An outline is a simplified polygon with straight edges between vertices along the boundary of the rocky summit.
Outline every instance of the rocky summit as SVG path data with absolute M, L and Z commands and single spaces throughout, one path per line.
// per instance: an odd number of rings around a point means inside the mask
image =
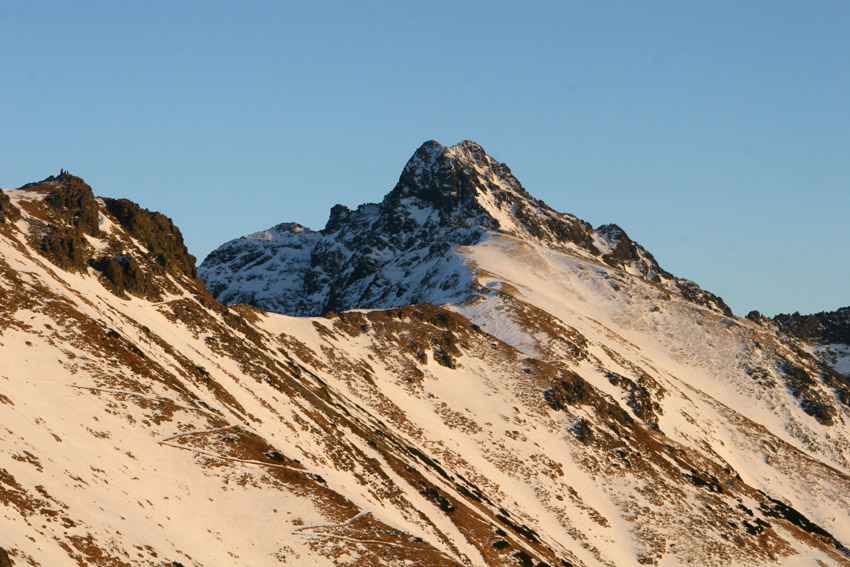
M 555 211 L 527 193 L 507 168 L 470 141 L 449 148 L 429 141 L 416 151 L 382 203 L 334 208 L 323 231 L 288 223 L 229 242 L 209 256 L 199 270 L 170 219 L 125 200 L 98 197 L 82 179 L 66 172 L 0 195 L 0 566 L 212 567 L 221 565 L 589 567 L 656 566 L 850 566 L 850 380 L 842 367 L 846 313 L 736 318 L 718 297 L 663 270 L 649 253 L 613 223 L 595 229 L 573 216 Z
M 524 189 L 507 166 L 488 156 L 479 145 L 468 140 L 450 148 L 431 140 L 422 145 L 406 164 L 395 187 L 377 204 L 364 204 L 353 210 L 336 204 L 324 229 L 318 233 L 290 222 L 228 242 L 209 254 L 198 271 L 215 297 L 225 303 L 241 302 L 289 315 L 314 315 L 355 308 L 387 308 L 420 302 L 445 303 L 467 297 L 475 284 L 456 247 L 476 245 L 492 235 L 507 235 L 545 248 L 611 266 L 654 282 L 724 314 L 732 314 L 723 301 L 687 280 L 676 279 L 661 268 L 650 253 L 633 241 L 617 225 L 605 225 L 596 229 L 572 215 L 556 212 Z

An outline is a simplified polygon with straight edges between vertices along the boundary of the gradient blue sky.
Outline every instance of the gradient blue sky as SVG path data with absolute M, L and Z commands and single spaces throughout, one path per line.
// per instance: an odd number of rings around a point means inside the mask
M 433 138 L 448 146 L 470 138 L 509 166 L 530 193 L 595 225 L 616 222 L 654 254 L 664 268 L 723 296 L 737 314 L 832 310 L 850 302 L 850 1 L 625 2 L 387 2 L 125 2 L 0 0 L 0 187 L 12 188 L 66 169 L 85 178 L 99 195 L 128 198 L 171 217 L 181 228 L 191 252 L 201 259 L 221 242 L 289 220 L 322 229 L 331 206 L 380 200 L 394 185 L 407 159 L 422 142 Z

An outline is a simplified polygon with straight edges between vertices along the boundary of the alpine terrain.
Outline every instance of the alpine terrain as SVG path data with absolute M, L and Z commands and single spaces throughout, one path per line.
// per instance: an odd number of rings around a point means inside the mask
M 720 298 L 662 269 L 652 255 L 614 224 L 595 228 L 532 197 L 504 166 L 471 141 L 448 147 L 428 141 L 414 153 L 391 192 L 378 204 L 334 208 L 321 232 L 291 222 L 225 243 L 197 268 L 171 219 L 126 200 L 97 197 L 83 180 L 65 172 L 0 196 L 0 566 L 440 566 L 850 566 L 850 352 L 847 309 L 823 314 L 736 317 Z

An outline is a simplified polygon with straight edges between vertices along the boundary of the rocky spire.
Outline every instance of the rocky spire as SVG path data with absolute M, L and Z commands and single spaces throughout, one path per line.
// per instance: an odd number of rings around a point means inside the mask
M 413 198 L 442 212 L 471 220 L 477 219 L 490 228 L 498 228 L 498 221 L 481 205 L 488 195 L 507 191 L 531 199 L 507 166 L 490 157 L 481 146 L 472 141 L 464 141 L 454 146 L 448 147 L 432 140 L 419 147 L 405 166 L 395 187 L 383 200 L 382 207 L 385 211 L 396 208 L 401 200 Z

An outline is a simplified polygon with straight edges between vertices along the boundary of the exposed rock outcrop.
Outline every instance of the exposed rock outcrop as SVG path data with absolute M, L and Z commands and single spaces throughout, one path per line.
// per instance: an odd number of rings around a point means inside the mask
M 194 256 L 188 253 L 180 231 L 166 215 L 148 210 L 126 199 L 97 199 L 88 184 L 82 179 L 63 170 L 59 175 L 26 185 L 18 190 L 30 196 L 19 201 L 27 210 L 30 236 L 39 251 L 56 266 L 67 271 L 85 273 L 92 267 L 102 275 L 110 289 L 119 296 L 129 294 L 151 300 L 160 300 L 164 293 L 178 289 L 170 278 L 185 279 L 197 292 L 206 292 L 203 283 L 198 279 Z M 0 212 L 10 219 L 20 218 L 20 212 L 4 192 Z
M 9 222 L 15 222 L 21 218 L 21 214 L 18 208 L 12 204 L 10 198 L 0 189 L 0 223 Z
M 82 179 L 63 170 L 58 176 L 51 176 L 40 182 L 26 186 L 21 189 L 44 193 L 44 213 L 46 221 L 38 233 L 39 249 L 50 261 L 63 270 L 81 272 L 86 271 L 86 259 L 89 247 L 84 235 L 99 236 L 99 208 L 90 186 Z
M 112 199 L 104 198 L 105 207 L 125 230 L 145 246 L 152 265 L 160 267 L 164 272 L 171 272 L 183 275 L 193 279 L 197 277 L 196 258 L 189 253 L 185 245 L 180 230 L 175 226 L 170 218 L 158 212 L 150 211 L 127 199 Z
M 81 234 L 96 236 L 100 235 L 99 224 L 99 207 L 91 188 L 82 178 L 73 175 L 63 170 L 58 177 L 50 178 L 41 183 L 50 182 L 55 186 L 50 188 L 45 199 L 46 203 L 52 208 L 53 218 L 60 222 L 56 224 L 64 224 L 74 228 Z
M 773 317 L 773 321 L 783 333 L 796 337 L 810 343 L 819 344 L 837 344 L 850 345 L 850 307 L 844 307 L 832 312 L 821 312 L 810 315 L 802 315 L 798 312 L 791 314 L 780 314 Z

